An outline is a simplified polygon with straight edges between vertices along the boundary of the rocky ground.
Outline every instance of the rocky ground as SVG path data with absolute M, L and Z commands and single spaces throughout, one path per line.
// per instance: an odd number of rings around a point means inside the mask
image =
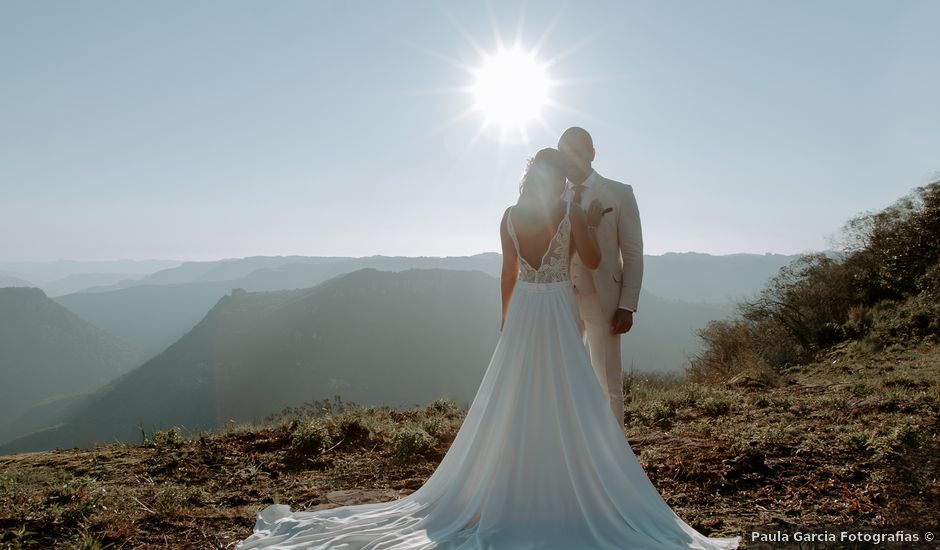
M 838 348 L 811 365 L 790 369 L 772 384 L 742 375 L 720 388 L 687 383 L 672 377 L 632 375 L 626 379 L 626 436 L 655 485 L 675 512 L 700 531 L 716 536 L 742 535 L 747 542 L 753 530 L 786 532 L 854 528 L 892 532 L 900 528 L 940 534 L 940 346 L 925 344 L 918 348 L 861 353 L 853 344 Z M 274 501 L 288 504 L 295 510 L 391 500 L 419 488 L 442 458 L 459 427 L 463 412 L 442 400 L 409 412 L 359 407 L 333 402 L 287 411 L 263 424 L 232 426 L 218 432 L 182 435 L 173 430 L 144 435 L 142 444 L 109 444 L 86 450 L 74 449 L 0 456 L 0 548 L 229 548 L 252 532 L 255 513 Z M 872 547 L 868 544 L 790 545 L 805 548 Z M 744 547 L 788 547 L 783 543 L 749 544 Z

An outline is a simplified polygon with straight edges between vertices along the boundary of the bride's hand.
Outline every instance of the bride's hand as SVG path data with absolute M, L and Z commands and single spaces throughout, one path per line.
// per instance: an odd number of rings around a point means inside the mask
M 589 206 L 586 213 L 586 222 L 589 227 L 596 227 L 598 226 L 603 215 L 614 210 L 611 208 L 604 209 L 599 200 L 593 199 Z

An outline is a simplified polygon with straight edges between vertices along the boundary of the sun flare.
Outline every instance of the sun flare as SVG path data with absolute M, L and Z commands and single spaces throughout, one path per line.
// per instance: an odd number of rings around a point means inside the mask
M 475 72 L 476 79 L 473 89 L 476 109 L 484 114 L 487 125 L 493 124 L 499 126 L 504 130 L 515 130 L 524 131 L 528 124 L 537 120 L 548 101 L 548 92 L 550 82 L 545 65 L 539 62 L 533 54 L 516 49 L 509 50 L 503 49 L 494 54 L 485 58 L 482 64 Z

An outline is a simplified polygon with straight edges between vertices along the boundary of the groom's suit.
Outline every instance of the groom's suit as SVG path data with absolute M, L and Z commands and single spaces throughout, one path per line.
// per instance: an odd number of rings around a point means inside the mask
M 620 343 L 620 334 L 611 334 L 611 322 L 618 307 L 636 312 L 641 287 L 643 270 L 643 250 L 641 226 L 637 203 L 631 186 L 602 177 L 595 171 L 585 180 L 580 202 L 585 211 L 593 199 L 599 200 L 604 208 L 613 208 L 612 212 L 603 215 L 596 231 L 596 238 L 602 255 L 600 265 L 594 270 L 587 268 L 575 251 L 571 261 L 571 276 L 581 318 L 582 335 L 588 346 L 594 370 L 609 399 L 611 410 L 621 425 L 624 416 L 622 383 L 623 377 Z M 569 200 L 573 197 L 572 186 L 569 182 L 564 199 Z

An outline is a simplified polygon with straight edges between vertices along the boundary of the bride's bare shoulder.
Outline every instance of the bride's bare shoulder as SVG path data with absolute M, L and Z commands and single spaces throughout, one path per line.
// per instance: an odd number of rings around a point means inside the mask
M 510 211 L 512 208 L 512 204 L 505 209 L 500 222 L 500 230 L 503 232 L 507 231 L 507 221 L 509 218 Z
M 507 219 L 509 216 L 511 211 L 515 205 L 510 205 L 505 208 L 501 219 L 501 223 L 505 224 Z

